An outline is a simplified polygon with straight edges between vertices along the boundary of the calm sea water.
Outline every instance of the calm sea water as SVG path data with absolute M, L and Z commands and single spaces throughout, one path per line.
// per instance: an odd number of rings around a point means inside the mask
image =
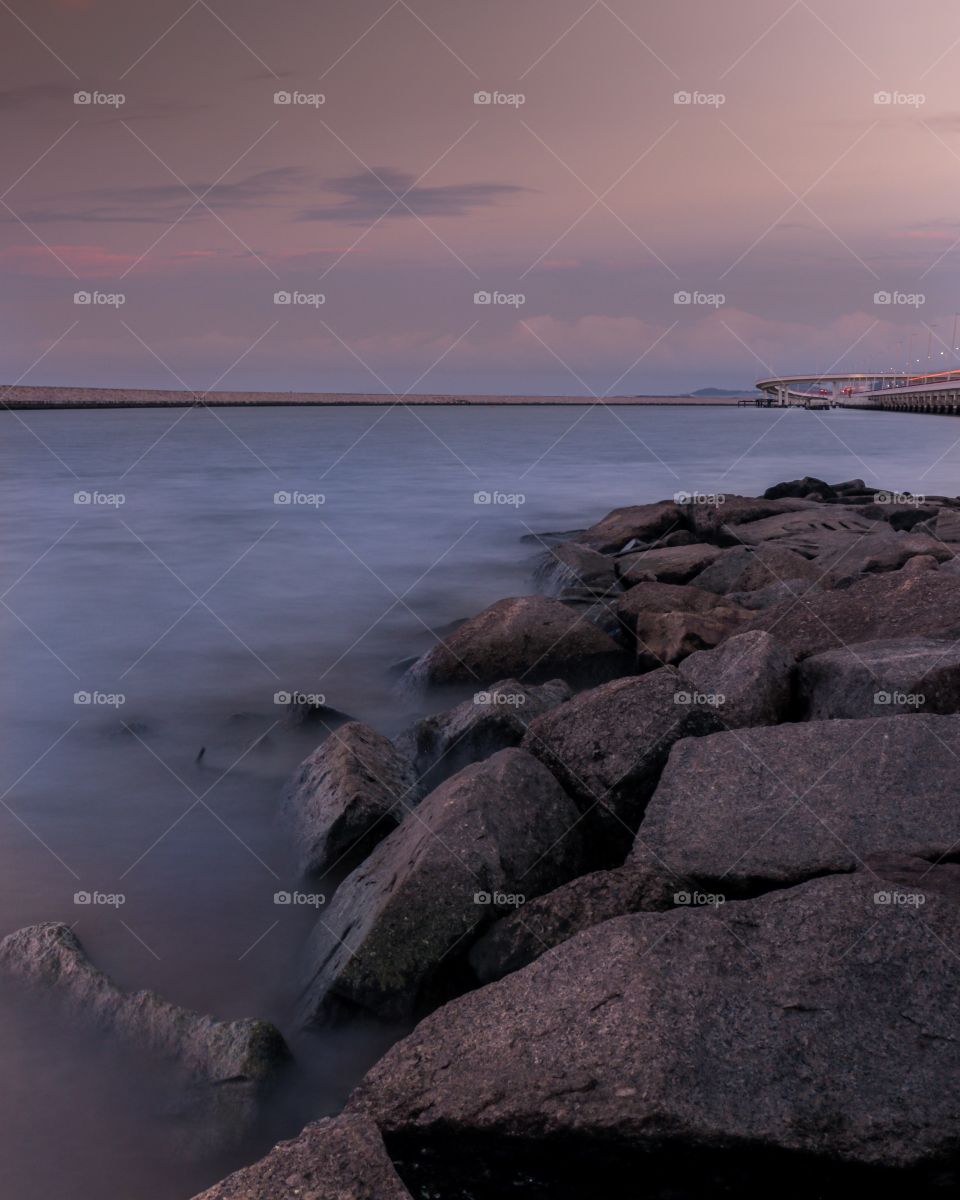
M 332 1112 L 398 1031 L 358 1028 L 302 1040 L 290 1029 L 296 957 L 309 917 L 274 903 L 274 893 L 295 886 L 289 847 L 275 816 L 282 782 L 318 738 L 285 726 L 274 693 L 303 690 L 392 734 L 417 715 L 396 692 L 393 665 L 426 649 L 435 631 L 503 596 L 530 591 L 538 547 L 528 534 L 581 528 L 613 507 L 688 491 L 756 493 L 777 480 L 810 474 L 932 494 L 959 491 L 960 422 L 944 417 L 834 411 L 821 414 L 730 409 L 474 408 L 142 410 L 0 414 L 3 675 L 0 685 L 4 755 L 0 770 L 0 935 L 44 919 L 72 923 L 95 962 L 128 988 L 152 988 L 178 1003 L 223 1017 L 267 1015 L 290 1035 L 304 1071 L 279 1100 L 277 1121 L 246 1154 L 254 1159 L 277 1134 L 291 1135 L 307 1117 Z M 0 1195 L 35 1200 L 55 1195 L 77 1200 L 186 1198 L 238 1162 L 186 1163 L 172 1151 L 142 1069 L 3 993 L 0 997 Z M 75 892 L 123 894 L 122 907 L 75 904 Z

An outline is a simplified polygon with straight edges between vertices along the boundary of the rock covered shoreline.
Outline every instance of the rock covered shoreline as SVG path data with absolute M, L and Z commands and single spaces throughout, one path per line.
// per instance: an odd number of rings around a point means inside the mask
M 882 493 L 856 480 L 834 485 L 809 478 L 773 486 L 762 497 L 692 496 L 617 510 L 572 537 L 543 537 L 542 594 L 504 599 L 465 621 L 408 669 L 403 685 L 433 712 L 392 741 L 357 720 L 335 727 L 287 786 L 280 809 L 306 880 L 346 871 L 302 952 L 297 1019 L 305 1030 L 359 1016 L 419 1022 L 363 1079 L 340 1116 L 324 1119 L 203 1194 L 202 1200 L 551 1197 L 748 1195 L 831 1196 L 864 1184 L 876 1192 L 946 1195 L 960 1180 L 960 979 L 960 499 Z M 0 967 L 111 1031 L 179 1064 L 192 1086 L 241 1097 L 234 1128 L 241 1132 L 290 1055 L 279 1032 L 259 1021 L 225 1024 L 184 1012 L 146 993 L 123 994 L 89 964 L 66 926 L 36 926 L 0 942 Z

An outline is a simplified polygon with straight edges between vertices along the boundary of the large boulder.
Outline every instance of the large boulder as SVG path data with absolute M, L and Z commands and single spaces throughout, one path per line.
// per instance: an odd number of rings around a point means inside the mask
M 275 1146 L 265 1158 L 236 1172 L 198 1196 L 193 1200 L 411 1200 L 388 1155 L 377 1127 L 370 1119 L 357 1114 L 334 1117 L 308 1124 L 298 1137 Z
M 365 724 L 353 720 L 334 732 L 299 767 L 284 795 L 282 808 L 286 821 L 294 831 L 299 869 L 306 875 L 321 875 L 335 866 L 352 867 L 397 825 L 416 800 L 416 779 L 409 760 L 395 748 L 389 740 Z
M 501 681 L 451 709 L 419 721 L 394 741 L 402 757 L 412 763 L 418 791 L 423 795 L 466 766 L 489 757 L 500 750 L 519 745 L 531 720 L 569 699 L 572 693 L 570 687 L 560 679 L 537 686 L 525 685 L 514 679 Z
M 879 521 L 872 521 L 842 507 L 823 505 L 782 514 L 737 526 L 737 537 L 742 544 L 756 545 L 769 540 L 783 540 L 788 547 L 811 559 L 826 545 L 833 547 L 837 541 L 837 534 L 846 535 L 850 545 L 865 534 L 878 529 L 889 531 L 890 527 Z
M 619 508 L 612 511 L 598 522 L 577 536 L 577 541 L 601 553 L 614 553 L 633 540 L 646 543 L 656 541 L 686 527 L 685 511 L 673 501 L 664 501 L 651 504 Z
M 879 639 L 913 636 L 928 636 L 947 639 L 960 637 L 960 589 L 955 576 L 937 570 L 916 575 L 894 572 L 867 577 L 848 588 L 786 601 L 763 612 L 748 625 L 747 629 L 766 629 L 800 658 L 827 650 Z
M 647 549 L 621 556 L 616 559 L 616 566 L 619 577 L 627 587 L 651 578 L 665 583 L 678 584 L 686 583 L 725 553 L 721 548 L 705 543 L 695 543 L 687 545 Z
M 717 503 L 702 503 L 695 500 L 683 507 L 691 528 L 701 541 L 711 541 L 721 545 L 738 545 L 737 527 L 742 524 L 812 506 L 813 502 L 797 498 L 765 499 L 728 494 L 715 497 Z
M 342 885 L 311 936 L 307 953 L 308 975 L 302 996 L 301 1012 L 305 1025 L 321 1023 L 344 1006 L 363 1009 L 383 1019 L 405 1019 L 444 993 L 471 941 L 497 916 L 512 909 L 522 899 L 550 890 L 580 871 L 582 851 L 577 809 L 542 763 L 520 749 L 505 749 L 483 763 L 471 765 L 432 792 Z
M 793 686 L 796 663 L 793 655 L 765 632 L 754 631 L 732 636 L 717 648 L 692 654 L 681 663 L 677 673 L 688 692 L 690 704 L 707 704 L 713 707 L 727 728 L 777 724 L 789 716 L 793 698 Z
M 826 499 L 834 497 L 838 494 L 838 489 L 815 477 L 807 476 L 796 480 L 781 482 L 768 488 L 763 494 L 763 498 L 767 500 L 794 497 L 805 497 L 815 494 Z
M 631 633 L 635 631 L 637 616 L 641 613 L 693 612 L 702 613 L 716 608 L 724 603 L 723 597 L 691 585 L 677 585 L 658 582 L 642 582 L 632 587 L 618 598 L 617 609 L 622 625 Z
M 600 592 L 618 592 L 619 587 L 612 558 L 575 541 L 565 541 L 548 548 L 537 570 L 538 583 L 557 591 L 569 585 L 583 585 Z
M 648 671 L 658 667 L 675 665 L 694 652 L 712 649 L 740 630 L 753 614 L 732 605 L 722 604 L 706 612 L 674 612 L 664 613 L 642 612 L 637 615 L 633 630 L 636 648 L 636 662 L 638 671 Z
M 537 595 L 502 599 L 468 620 L 424 655 L 407 671 L 407 682 L 415 686 L 474 685 L 479 689 L 504 678 L 515 677 L 526 683 L 541 683 L 559 677 L 580 687 L 617 677 L 629 669 L 628 657 L 615 641 L 590 621 L 581 618 L 557 600 Z
M 862 874 L 829 878 L 739 904 L 623 916 L 581 933 L 515 974 L 447 1005 L 419 1025 L 369 1072 L 348 1105 L 378 1123 L 395 1159 L 410 1165 L 426 1195 L 534 1195 L 687 1196 L 840 1196 L 858 1188 L 874 1195 L 931 1195 L 924 1187 L 957 1188 L 960 1117 L 955 1094 L 960 1068 L 960 992 L 954 947 L 960 944 L 960 904 L 930 891 L 922 906 L 876 902 L 877 880 Z M 517 1181 L 536 1180 L 542 1191 L 524 1190 Z
M 683 902 L 689 894 L 688 882 L 659 868 L 630 863 L 622 867 L 588 873 L 534 900 L 494 924 L 471 948 L 469 962 L 480 982 L 486 984 L 524 967 L 550 949 L 585 929 L 618 916 L 637 911 L 665 911 Z
M 819 584 L 808 579 L 796 579 L 789 579 L 747 592 L 732 592 L 727 594 L 725 598 L 728 602 L 752 611 L 763 611 L 783 602 L 793 600 L 803 596 L 815 595 L 824 590 Z
M 920 715 L 875 720 L 811 722 L 742 730 L 682 741 L 674 747 L 640 829 L 632 856 L 634 861 L 659 865 L 733 895 L 750 894 L 761 888 L 794 883 L 828 871 L 854 871 L 868 854 L 890 851 L 929 857 L 950 852 L 958 839 L 956 785 L 960 748 L 960 717 Z
M 852 541 L 846 533 L 826 534 L 819 544 L 819 551 L 812 563 L 833 586 L 842 588 L 858 581 L 861 575 L 897 571 L 915 557 L 931 557 L 938 562 L 948 560 L 953 557 L 952 551 L 934 537 L 920 533 L 899 532 L 884 524 L 879 530 Z
M 770 586 L 785 580 L 800 579 L 816 582 L 825 572 L 802 555 L 775 542 L 763 543 L 756 547 L 738 546 L 731 549 L 692 579 L 691 585 L 704 590 L 720 594 L 736 592 L 749 592 Z
M 125 992 L 91 962 L 75 933 L 65 923 L 47 922 L 23 928 L 0 941 L 0 972 L 27 990 L 39 1002 L 48 1002 L 70 1022 L 101 1033 L 142 1059 L 153 1070 L 159 1067 L 172 1088 L 172 1113 L 185 1124 L 184 1147 L 197 1152 L 241 1146 L 262 1115 L 263 1105 L 291 1056 L 280 1032 L 269 1022 L 254 1019 L 223 1021 L 178 1007 L 150 991 Z
M 679 739 L 722 728 L 715 713 L 677 698 L 682 689 L 675 671 L 662 668 L 642 676 L 615 681 L 583 693 L 530 723 L 522 746 L 540 759 L 552 770 L 583 813 L 589 815 L 590 841 L 601 866 L 622 859 L 673 744 Z
M 951 713 L 960 711 L 960 647 L 955 640 L 908 637 L 866 642 L 813 655 L 803 662 L 799 676 L 801 696 L 807 714 L 813 719 L 881 717 L 914 712 Z

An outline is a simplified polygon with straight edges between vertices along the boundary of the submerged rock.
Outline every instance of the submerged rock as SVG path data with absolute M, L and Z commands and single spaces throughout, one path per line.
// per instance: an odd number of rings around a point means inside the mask
M 526 683 L 540 683 L 559 677 L 578 687 L 617 677 L 630 669 L 629 657 L 609 635 L 556 600 L 542 596 L 527 596 L 501 600 L 463 623 L 451 636 L 436 645 L 411 667 L 405 679 L 414 686 L 475 685 L 480 689 L 500 679 L 515 677 Z
M 308 974 L 301 1001 L 302 1020 L 308 1025 L 320 1023 L 345 1005 L 365 1010 L 383 1019 L 405 1019 L 445 990 L 440 970 L 452 977 L 471 942 L 496 916 L 572 877 L 581 869 L 582 848 L 577 809 L 545 767 L 522 749 L 508 749 L 465 769 L 432 792 L 340 887 L 312 935 L 307 950 Z
M 410 762 L 391 742 L 369 726 L 353 720 L 334 732 L 299 767 L 283 798 L 284 817 L 295 833 L 298 867 L 304 875 L 321 875 L 336 865 L 354 866 L 399 823 L 403 816 L 416 801 L 415 776 Z
M 960 904 L 929 891 L 922 907 L 876 901 L 877 881 L 862 875 L 822 879 L 751 901 L 624 916 L 589 929 L 545 954 L 530 966 L 444 1007 L 422 1022 L 369 1072 L 348 1105 L 378 1123 L 395 1158 L 415 1166 L 424 1195 L 502 1195 L 636 1195 L 639 1178 L 644 1196 L 832 1196 L 852 1194 L 926 1194 L 923 1186 L 957 1187 L 960 1122 L 955 1083 L 960 1073 L 958 961 L 948 949 L 960 944 Z M 523 1180 L 535 1179 L 543 1191 L 523 1191 Z
M 263 1103 L 290 1056 L 282 1035 L 272 1024 L 262 1020 L 221 1021 L 176 1006 L 149 991 L 125 992 L 91 962 L 75 934 L 66 924 L 49 922 L 23 928 L 0 941 L 0 971 L 50 1000 L 69 1014 L 71 1020 L 103 1032 L 150 1060 L 166 1065 L 180 1082 L 184 1116 L 189 1123 L 191 1143 L 213 1142 L 220 1148 L 241 1144 L 260 1114 Z
M 388 1155 L 376 1125 L 362 1115 L 343 1115 L 336 1118 L 327 1118 L 308 1125 L 298 1137 L 278 1144 L 261 1161 L 237 1171 L 193 1200 L 411 1200 Z

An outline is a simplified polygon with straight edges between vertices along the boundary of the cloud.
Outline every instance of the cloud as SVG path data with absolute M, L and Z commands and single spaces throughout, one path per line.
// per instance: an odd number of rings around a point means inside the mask
M 366 224 L 389 212 L 390 217 L 459 217 L 468 215 L 475 209 L 489 206 L 508 196 L 526 192 L 531 189 L 509 184 L 478 182 L 436 186 L 419 186 L 413 174 L 386 167 L 376 167 L 371 170 L 329 180 L 326 189 L 343 198 L 334 205 L 303 209 L 298 216 L 298 221 L 341 221 L 353 224 Z M 396 202 L 398 197 L 403 197 L 403 203 Z

